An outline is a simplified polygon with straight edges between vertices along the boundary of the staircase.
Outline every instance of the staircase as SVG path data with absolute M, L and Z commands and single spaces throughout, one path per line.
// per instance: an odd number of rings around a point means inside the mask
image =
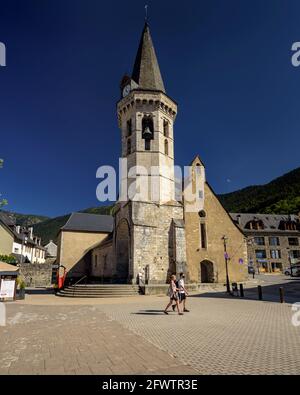
M 140 289 L 138 285 L 125 285 L 109 284 L 111 285 L 93 284 L 82 285 L 78 285 L 68 286 L 61 290 L 57 292 L 57 296 L 65 297 L 80 298 L 114 298 L 123 297 L 136 296 L 140 294 Z

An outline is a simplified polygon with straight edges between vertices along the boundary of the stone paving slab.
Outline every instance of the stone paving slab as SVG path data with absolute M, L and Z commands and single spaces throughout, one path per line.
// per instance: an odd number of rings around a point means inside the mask
M 8 320 L 6 327 L 0 327 L 0 374 L 4 375 L 15 374 L 35 375 L 94 374 L 102 375 L 123 374 L 160 374 L 162 367 L 167 375 L 177 370 L 185 374 L 196 374 L 195 370 L 163 351 L 156 348 L 146 340 L 123 327 L 115 321 L 109 320 L 96 306 L 42 306 L 13 303 L 7 305 Z
M 166 317 L 162 312 L 165 300 L 159 300 L 131 305 L 118 305 L 113 308 L 104 305 L 100 307 L 107 315 L 135 333 L 140 335 L 161 349 L 176 356 L 202 374 L 300 374 L 300 327 L 293 327 L 291 320 L 293 313 L 290 306 L 274 303 L 235 299 L 208 298 L 204 294 L 200 297 L 189 297 L 188 302 L 191 312 L 181 317 L 173 313 Z

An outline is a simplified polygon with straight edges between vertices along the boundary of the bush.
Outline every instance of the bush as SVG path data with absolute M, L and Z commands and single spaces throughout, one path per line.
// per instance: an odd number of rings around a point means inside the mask
M 3 262 L 14 265 L 18 264 L 17 263 L 17 261 L 15 257 L 11 255 L 0 255 L 0 261 Z

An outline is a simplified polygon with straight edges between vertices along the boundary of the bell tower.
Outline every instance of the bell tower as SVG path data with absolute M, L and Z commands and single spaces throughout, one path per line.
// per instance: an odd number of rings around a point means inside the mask
M 174 138 L 173 127 L 177 112 L 177 104 L 166 95 L 165 87 L 161 75 L 148 24 L 146 22 L 142 35 L 133 70 L 132 77 L 125 76 L 121 83 L 121 99 L 118 104 L 118 116 L 122 139 L 122 157 L 127 159 L 127 170 L 133 177 L 129 178 L 127 188 L 130 192 L 128 198 L 132 200 L 139 200 L 155 202 L 161 204 L 175 199 L 174 173 Z M 134 198 L 135 190 L 139 195 Z M 123 182 L 123 192 L 126 186 Z
M 119 232 L 119 224 L 125 221 L 129 230 L 128 245 L 128 281 L 133 282 L 140 271 L 145 272 L 145 280 L 151 283 L 165 283 L 170 273 L 176 269 L 176 255 L 185 265 L 185 238 L 179 243 L 175 235 L 176 231 L 184 229 L 183 218 L 183 208 L 181 203 L 175 200 L 174 149 L 174 124 L 177 113 L 177 104 L 167 95 L 161 74 L 152 40 L 148 23 L 145 23 L 133 69 L 132 76 L 124 76 L 120 85 L 121 97 L 117 105 L 118 121 L 121 132 L 121 155 L 126 164 L 121 176 L 120 195 L 115 214 L 115 229 L 116 263 L 117 272 L 127 272 L 119 265 L 120 261 L 124 267 L 124 242 L 122 248 L 122 254 L 118 252 Z M 175 251 L 181 247 L 180 253 Z

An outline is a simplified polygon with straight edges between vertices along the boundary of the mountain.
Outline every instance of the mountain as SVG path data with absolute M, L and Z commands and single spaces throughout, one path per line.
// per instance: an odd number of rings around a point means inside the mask
M 3 210 L 16 224 L 22 226 L 29 227 L 49 219 L 49 217 L 37 215 L 28 214 L 22 214 L 6 211 Z
M 47 244 L 50 240 L 57 241 L 57 238 L 60 228 L 64 226 L 71 214 L 67 214 L 67 215 L 49 219 L 49 218 L 42 222 L 38 223 L 34 225 L 34 234 L 42 238 L 42 243 L 43 245 Z M 97 214 L 101 215 L 110 214 L 113 206 L 102 206 L 100 207 L 89 208 L 81 211 L 80 212 L 84 213 Z
M 280 177 L 275 179 L 269 183 L 264 185 L 250 186 L 232 193 L 224 194 L 218 196 L 221 202 L 229 212 L 244 213 L 257 213 L 280 214 L 298 214 L 300 211 L 300 168 L 298 168 Z
M 300 211 L 300 168 L 298 168 L 264 185 L 251 186 L 231 193 L 219 195 L 218 197 L 223 205 L 229 212 L 252 213 L 285 214 L 298 214 Z M 35 234 L 41 237 L 43 245 L 47 244 L 51 240 L 56 241 L 59 230 L 67 221 L 71 214 L 66 215 L 54 218 L 32 215 L 25 215 L 13 213 L 8 213 L 14 217 L 19 225 L 33 225 Z M 111 214 L 113 206 L 103 206 L 99 207 L 89 208 L 79 212 L 98 214 Z

